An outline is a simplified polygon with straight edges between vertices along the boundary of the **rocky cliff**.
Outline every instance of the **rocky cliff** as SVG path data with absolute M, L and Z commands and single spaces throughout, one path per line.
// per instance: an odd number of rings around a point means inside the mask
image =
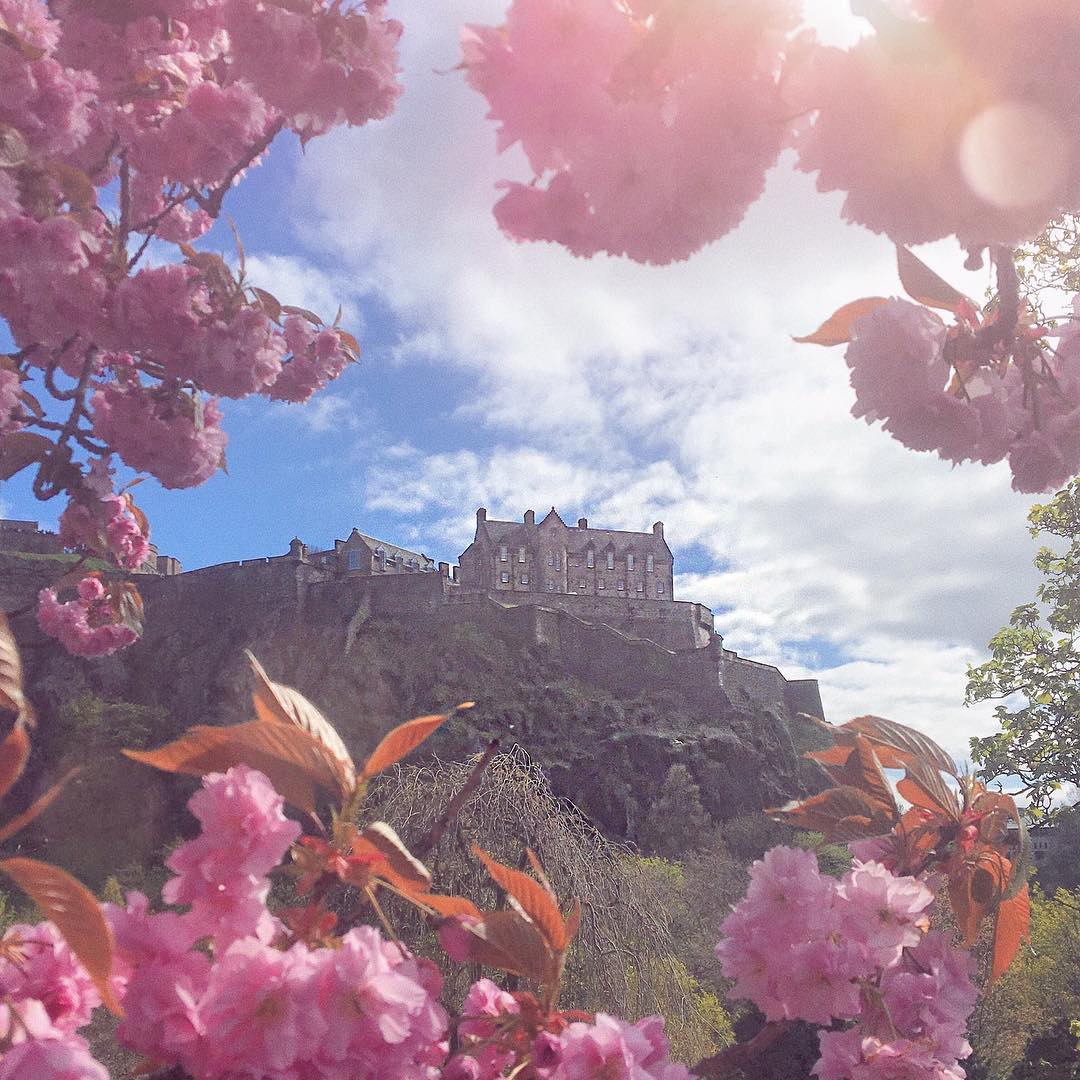
M 571 799 L 608 835 L 632 840 L 670 765 L 684 763 L 701 789 L 704 807 L 716 821 L 783 802 L 817 785 L 817 775 L 798 759 L 810 732 L 796 729 L 784 709 L 733 703 L 722 690 L 680 678 L 677 657 L 649 654 L 655 673 L 643 677 L 640 663 L 628 668 L 626 646 L 616 631 L 590 628 L 591 665 L 584 667 L 565 650 L 580 648 L 580 635 L 560 640 L 506 608 L 442 609 L 391 616 L 360 606 L 281 595 L 246 596 L 229 590 L 147 588 L 147 633 L 138 646 L 95 663 L 75 660 L 41 637 L 28 616 L 16 620 L 32 695 L 42 714 L 38 751 L 23 797 L 73 762 L 86 770 L 30 839 L 32 846 L 93 880 L 110 862 L 84 839 L 88 830 L 125 835 L 124 859 L 139 862 L 177 834 L 184 820 L 179 808 L 190 787 L 118 757 L 118 745 L 158 745 L 193 723 L 232 723 L 249 718 L 250 682 L 243 650 L 251 648 L 274 679 L 296 687 L 326 713 L 359 760 L 387 728 L 404 719 L 473 699 L 478 708 L 448 725 L 425 749 L 447 758 L 462 759 L 498 736 L 505 747 L 519 742 L 547 773 L 557 794 Z M 604 669 L 605 641 L 615 666 Z

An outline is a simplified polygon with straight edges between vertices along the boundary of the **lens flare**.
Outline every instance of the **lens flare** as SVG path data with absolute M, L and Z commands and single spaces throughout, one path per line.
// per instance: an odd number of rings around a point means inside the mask
M 1068 169 L 1070 153 L 1068 141 L 1059 124 L 1043 109 L 1028 103 L 1009 101 L 990 106 L 977 115 L 966 127 L 959 144 L 959 162 L 964 178 L 974 193 L 990 205 L 1003 208 L 1014 208 L 1035 205 L 1053 198 L 1060 189 Z

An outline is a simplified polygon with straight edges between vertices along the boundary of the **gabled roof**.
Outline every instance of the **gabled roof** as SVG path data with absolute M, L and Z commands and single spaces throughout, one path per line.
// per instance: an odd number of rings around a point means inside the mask
M 609 544 L 618 552 L 638 551 L 642 552 L 663 550 L 671 554 L 665 539 L 650 532 L 638 532 L 626 530 L 587 528 L 583 529 L 565 524 L 553 507 L 542 521 L 531 526 L 522 521 L 504 521 L 487 518 L 477 525 L 477 536 L 486 531 L 487 536 L 492 542 L 509 546 L 530 544 L 540 528 L 553 517 L 565 529 L 566 547 L 568 551 L 577 552 L 583 551 L 591 544 L 596 550 L 604 550 Z

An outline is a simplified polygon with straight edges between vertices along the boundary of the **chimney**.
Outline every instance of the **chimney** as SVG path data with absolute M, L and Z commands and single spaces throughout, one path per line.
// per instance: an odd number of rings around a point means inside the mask
M 580 529 L 588 529 L 588 521 L 586 517 L 582 517 L 578 519 L 577 526 Z
M 439 561 L 438 566 L 438 570 L 440 575 L 445 578 L 449 578 L 450 567 L 448 562 Z
M 535 515 L 534 511 L 530 509 L 524 513 L 524 524 L 531 526 L 535 525 Z
M 459 580 L 459 565 L 454 565 L 451 569 L 451 580 L 455 582 Z
M 476 514 L 476 522 L 478 528 L 487 518 L 487 509 L 482 507 L 477 509 Z
M 653 535 L 662 539 L 664 536 L 664 525 L 662 521 L 658 521 L 653 524 L 652 529 Z

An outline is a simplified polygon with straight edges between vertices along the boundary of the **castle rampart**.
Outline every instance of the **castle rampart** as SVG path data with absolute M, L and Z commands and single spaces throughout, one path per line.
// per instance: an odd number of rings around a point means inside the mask
M 530 511 L 521 523 L 492 522 L 478 511 L 477 540 L 462 555 L 460 568 L 436 563 L 427 556 L 358 533 L 325 551 L 313 551 L 296 538 L 285 554 L 221 563 L 181 573 L 177 561 L 158 555 L 159 573 L 141 573 L 137 579 L 152 619 L 154 607 L 163 602 L 191 611 L 224 611 L 239 619 L 252 610 L 278 609 L 299 614 L 315 624 L 350 626 L 358 617 L 420 618 L 447 626 L 470 622 L 557 653 L 566 671 L 621 693 L 672 692 L 713 703 L 750 704 L 792 716 L 802 712 L 824 715 L 816 679 L 787 680 L 776 667 L 749 660 L 724 647 L 708 606 L 672 599 L 673 561 L 659 522 L 649 534 L 590 529 L 585 518 L 568 528 L 553 510 L 539 525 Z M 8 611 L 31 604 L 38 590 L 56 581 L 59 560 L 69 559 L 55 534 L 39 530 L 36 522 L 0 521 L 0 604 Z M 591 563 L 588 589 L 576 589 L 584 564 Z M 542 572 L 537 582 L 525 571 L 534 565 Z M 503 573 L 511 576 L 510 588 L 499 585 Z M 599 581 L 609 578 L 612 587 L 599 588 Z

